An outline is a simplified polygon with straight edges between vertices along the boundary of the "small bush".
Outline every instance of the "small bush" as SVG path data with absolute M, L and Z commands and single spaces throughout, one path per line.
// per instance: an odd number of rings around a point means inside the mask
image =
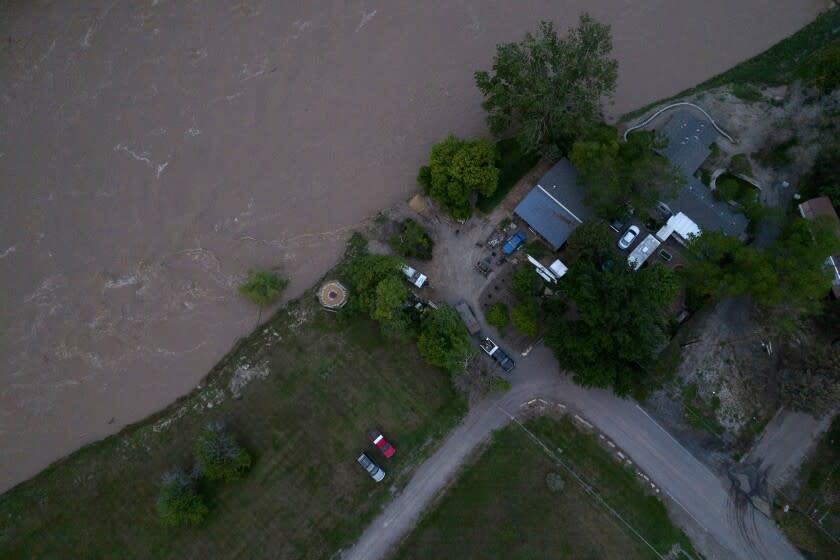
M 778 168 L 783 167 L 792 163 L 793 159 L 790 154 L 790 149 L 798 144 L 798 138 L 794 136 L 786 140 L 769 144 L 761 148 L 758 152 L 754 154 L 755 158 L 764 165 L 771 168 Z
M 560 473 L 550 472 L 546 475 L 545 480 L 546 484 L 550 491 L 557 493 L 562 492 L 564 488 L 565 483 Z
M 753 85 L 748 83 L 736 83 L 732 85 L 732 94 L 742 101 L 751 102 L 761 101 L 763 98 L 761 91 Z
M 531 301 L 514 306 L 511 315 L 512 324 L 518 333 L 528 336 L 536 336 L 538 331 L 538 307 L 536 302 L 532 300 Z
M 248 273 L 247 281 L 239 287 L 240 293 L 254 303 L 262 307 L 268 306 L 276 300 L 287 285 L 288 281 L 271 271 L 264 270 L 256 271 L 253 270 Z
M 412 219 L 407 219 L 400 224 L 400 233 L 393 236 L 390 240 L 390 244 L 396 253 L 404 257 L 415 258 L 426 260 L 432 259 L 433 242 L 431 238 L 423 227 Z
M 745 154 L 736 154 L 731 159 L 729 165 L 729 170 L 733 173 L 752 177 L 753 172 L 751 164 L 747 155 Z
M 491 325 L 500 329 L 506 326 L 509 322 L 509 314 L 507 306 L 503 303 L 498 303 L 490 306 L 486 311 L 485 316 L 486 321 Z
M 533 240 L 524 245 L 524 252 L 529 255 L 538 260 L 549 254 L 549 250 L 547 246 L 543 243 L 537 240 Z
M 515 269 L 512 275 L 511 287 L 512 291 L 518 300 L 523 301 L 528 301 L 539 293 L 540 283 L 539 277 L 534 267 L 526 263 L 524 263 Z
M 251 457 L 247 450 L 240 447 L 232 436 L 226 433 L 221 423 L 210 423 L 199 437 L 195 447 L 195 453 L 204 474 L 209 480 L 219 480 L 228 481 L 240 478 L 251 466 Z
M 160 492 L 157 502 L 157 509 L 160 520 L 165 525 L 175 527 L 194 527 L 200 525 L 204 520 L 209 510 L 202 497 L 198 492 L 194 481 L 188 476 L 181 472 L 169 472 L 164 475 L 161 482 Z
M 492 391 L 501 392 L 506 392 L 510 391 L 511 387 L 511 383 L 506 379 L 498 377 L 494 377 L 491 383 L 490 387 Z

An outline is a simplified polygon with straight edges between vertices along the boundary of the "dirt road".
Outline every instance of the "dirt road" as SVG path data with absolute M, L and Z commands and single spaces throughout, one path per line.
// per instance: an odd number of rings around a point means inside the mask
M 235 288 L 249 267 L 278 266 L 292 279 L 288 295 L 298 295 L 335 262 L 349 229 L 415 190 L 415 174 L 432 143 L 450 133 L 473 137 L 486 131 L 472 72 L 489 66 L 496 42 L 515 40 L 545 17 L 565 27 L 584 9 L 612 24 L 620 73 L 614 113 L 626 111 L 694 84 L 758 52 L 807 23 L 825 4 L 824 0 L 762 0 L 686 2 L 608 0 L 404 1 L 363 0 L 194 2 L 103 0 L 60 2 L 18 1 L 0 6 L 0 172 L 0 293 L 0 491 L 21 481 L 67 453 L 143 417 L 186 393 L 256 320 L 257 312 L 240 300 Z
M 547 348 L 538 347 L 526 358 L 520 358 L 512 378 L 512 390 L 473 408 L 461 424 L 447 439 L 438 451 L 419 467 L 411 481 L 366 530 L 356 545 L 342 556 L 343 560 L 382 560 L 414 526 L 424 509 L 443 492 L 465 460 L 492 431 L 505 424 L 524 402 L 538 397 L 557 402 L 566 403 L 616 443 L 669 497 L 667 502 L 676 522 L 684 528 L 700 551 L 709 559 L 793 559 L 801 557 L 767 518 L 750 510 L 743 516 L 734 511 L 723 483 L 632 401 L 619 399 L 609 391 L 583 389 L 574 385 L 569 378 L 557 374 L 557 365 Z

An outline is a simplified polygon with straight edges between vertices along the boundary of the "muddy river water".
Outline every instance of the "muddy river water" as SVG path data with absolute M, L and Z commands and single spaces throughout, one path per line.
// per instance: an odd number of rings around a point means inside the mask
M 760 51 L 806 24 L 827 4 L 821 0 L 611 0 L 421 1 L 328 0 L 272 2 L 267 0 L 50 2 L 21 0 L 0 6 L 0 477 L 0 491 L 33 475 L 53 461 L 159 409 L 190 390 L 239 337 L 253 328 L 258 314 L 237 295 L 236 287 L 249 267 L 279 266 L 292 281 L 288 296 L 299 294 L 336 261 L 348 231 L 379 210 L 411 194 L 416 171 L 433 142 L 451 133 L 467 136 L 486 134 L 472 72 L 489 67 L 496 42 L 515 40 L 546 18 L 564 27 L 575 22 L 582 8 L 612 25 L 620 73 L 613 115 L 684 89 Z

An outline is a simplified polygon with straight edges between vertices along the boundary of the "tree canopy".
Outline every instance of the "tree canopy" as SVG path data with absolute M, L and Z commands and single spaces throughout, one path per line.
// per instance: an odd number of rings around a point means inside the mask
M 550 157 L 566 152 L 582 131 L 600 120 L 602 111 L 601 100 L 613 96 L 617 75 L 617 61 L 611 57 L 612 40 L 609 26 L 596 21 L 588 15 L 580 15 L 578 27 L 570 29 L 566 37 L 560 37 L 551 22 L 543 21 L 536 35 L 528 33 L 522 41 L 498 45 L 491 72 L 481 71 L 475 73 L 476 85 L 485 97 L 482 106 L 488 113 L 487 121 L 493 133 L 499 135 L 515 131 L 520 144 L 526 152 L 539 152 Z
M 490 197 L 497 189 L 499 177 L 499 170 L 497 166 L 498 155 L 494 144 L 486 139 L 466 141 L 451 135 L 444 140 L 434 145 L 431 152 L 428 165 L 421 167 L 417 179 L 432 199 L 448 212 L 455 219 L 468 219 L 472 212 L 472 196 L 474 192 Z
M 778 240 L 765 250 L 744 245 L 737 240 L 716 232 L 705 232 L 688 243 L 689 264 L 683 272 L 691 306 L 697 307 L 708 301 L 727 295 L 749 294 L 756 303 L 763 307 L 784 307 L 795 313 L 816 313 L 831 284 L 831 276 L 824 266 L 825 258 L 840 249 L 834 225 L 830 220 L 820 219 L 814 222 L 798 218 L 789 223 Z
M 389 243 L 396 253 L 402 256 L 428 260 L 432 259 L 433 242 L 427 231 L 413 219 L 409 218 L 401 222 L 399 233 L 392 236 Z
M 424 316 L 421 325 L 421 332 L 418 342 L 418 348 L 421 354 L 429 363 L 443 368 L 453 374 L 459 373 L 463 370 L 468 359 L 475 353 L 475 349 L 470 342 L 467 330 L 455 309 L 449 306 L 443 305 Z
M 579 184 L 586 189 L 587 201 L 599 216 L 606 218 L 621 218 L 627 211 L 628 204 L 639 211 L 645 211 L 661 200 L 673 198 L 678 188 L 685 183 L 686 179 L 680 170 L 654 151 L 667 145 L 667 139 L 658 137 L 653 132 L 641 131 L 629 135 L 627 142 L 619 142 L 617 132 L 613 127 L 601 124 L 590 129 L 582 139 L 574 143 L 569 156 L 570 161 L 575 165 Z
M 600 265 L 609 260 L 614 254 L 612 236 L 606 223 L 599 220 L 588 220 L 576 228 L 570 235 L 566 243 L 566 254 L 569 262 L 580 260 L 590 261 Z
M 238 445 L 235 439 L 225 431 L 221 423 L 216 422 L 208 424 L 199 437 L 195 445 L 195 454 L 201 466 L 204 475 L 210 480 L 222 480 L 226 481 L 238 479 L 250 468 L 252 459 L 248 451 Z
M 564 279 L 563 287 L 566 296 L 574 302 L 577 319 L 565 320 L 555 314 L 550 314 L 546 334 L 546 345 L 553 350 L 560 366 L 573 372 L 575 381 L 581 385 L 593 387 L 611 387 L 619 396 L 643 389 L 647 381 L 645 369 L 653 360 L 656 350 L 666 340 L 664 310 L 679 292 L 679 283 L 674 273 L 664 266 L 657 264 L 634 271 L 626 265 L 600 270 L 592 262 L 580 261 L 572 266 Z
M 409 320 L 405 312 L 405 305 L 410 295 L 399 270 L 399 259 L 392 256 L 361 252 L 351 259 L 347 267 L 347 279 L 354 293 L 347 307 L 349 312 L 360 310 L 379 322 L 383 333 L 387 335 L 400 336 L 407 331 Z
M 201 524 L 209 512 L 208 508 L 201 494 L 199 494 L 194 480 L 182 472 L 170 472 L 163 475 L 157 505 L 158 516 L 164 525 L 176 527 L 194 527 Z
M 262 307 L 268 306 L 278 299 L 281 293 L 289 282 L 272 271 L 264 270 L 253 270 L 248 272 L 248 276 L 246 282 L 239 287 L 239 292 L 254 303 Z

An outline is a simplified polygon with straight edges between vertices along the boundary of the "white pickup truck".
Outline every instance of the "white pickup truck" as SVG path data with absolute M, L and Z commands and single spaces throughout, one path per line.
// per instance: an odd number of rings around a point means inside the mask
M 410 283 L 419 288 L 422 288 L 427 282 L 427 276 L 426 276 L 415 269 L 405 264 L 401 264 L 400 269 L 406 277 Z

